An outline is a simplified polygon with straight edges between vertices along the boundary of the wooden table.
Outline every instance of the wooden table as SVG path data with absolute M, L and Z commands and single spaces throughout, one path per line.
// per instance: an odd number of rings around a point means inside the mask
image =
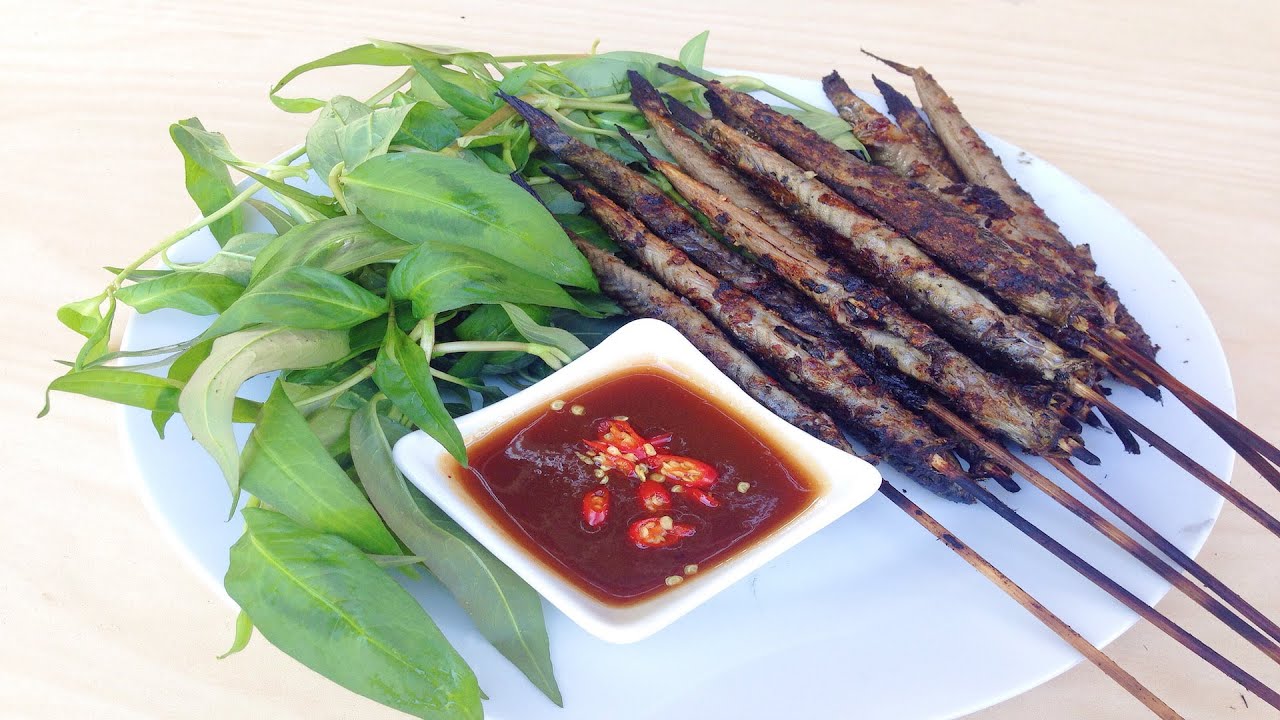
M 308 118 L 280 114 L 264 98 L 269 83 L 298 63 L 375 36 L 476 47 L 502 52 L 582 50 L 598 36 L 606 49 L 642 49 L 670 53 L 703 28 L 713 28 L 709 58 L 714 64 L 816 77 L 836 65 L 856 79 L 877 68 L 856 52 L 860 46 L 927 65 L 943 80 L 975 123 L 1044 157 L 1108 198 L 1156 240 L 1200 294 L 1227 348 L 1245 421 L 1269 438 L 1280 438 L 1280 383 L 1277 379 L 1280 199 L 1270 167 L 1280 164 L 1280 25 L 1271 2 L 1120 2 L 1109 0 L 826 3 L 727 2 L 720 10 L 658 0 L 608 8 L 605 3 L 552 0 L 525 8 L 490 2 L 183 2 L 6 2 L 0 69 L 0 153 L 6 174 L 3 233 L 7 263 L 2 428 L 9 441 L 0 572 L 0 715 L 47 718 L 398 717 L 314 675 L 260 640 L 231 661 L 214 661 L 230 639 L 231 615 L 148 517 L 119 442 L 115 418 L 101 403 L 59 396 L 55 416 L 34 423 L 43 387 L 59 370 L 50 359 L 73 356 L 79 339 L 54 321 L 54 307 L 102 286 L 101 266 L 129 259 L 193 215 L 181 188 L 181 165 L 165 134 L 168 122 L 198 113 L 208 127 L 224 130 L 246 157 L 266 158 L 301 138 Z M 1109 653 L 1190 718 L 1262 718 L 1276 715 L 1145 624 L 1110 646 Z M 1273 616 L 1280 616 L 1280 544 L 1228 507 L 1200 558 Z M 975 716 L 983 719 L 1141 717 L 1141 707 L 1091 666 L 1082 666 L 1046 685 Z M 1276 685 L 1280 671 L 1180 596 L 1169 596 L 1160 609 Z M 1233 480 L 1276 513 L 1280 495 L 1243 468 Z

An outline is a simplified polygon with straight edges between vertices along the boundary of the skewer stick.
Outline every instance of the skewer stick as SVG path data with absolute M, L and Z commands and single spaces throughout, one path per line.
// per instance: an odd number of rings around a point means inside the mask
M 1118 407 L 1108 399 L 1082 383 L 1076 382 L 1071 385 L 1072 392 L 1083 399 L 1104 409 L 1136 434 L 1193 476 L 1205 484 L 1278 537 L 1280 537 L 1280 521 L 1249 499 L 1236 489 L 1192 459 L 1149 428 Z
M 1049 457 L 1047 461 L 1141 536 L 1224 600 L 1229 605 L 1274 639 L 1280 640 L 1280 627 L 1193 559 L 1180 550 L 1065 459 Z
M 1173 585 L 1273 660 L 1280 664 L 1280 646 L 1243 620 L 1220 601 L 1183 575 L 1164 560 L 1129 536 L 1118 527 L 1053 482 L 1002 446 L 934 400 L 929 400 L 926 410 L 999 462 L 1009 467 L 1043 492 Z
M 879 486 L 882 494 L 1033 615 L 1160 718 L 1168 720 L 1181 720 L 1181 716 L 1103 652 L 1098 649 L 975 551 L 953 535 L 935 519 L 886 481 Z
M 1093 337 L 1109 351 L 1138 369 L 1171 392 L 1221 437 L 1276 488 L 1280 490 L 1280 471 L 1270 463 L 1280 463 L 1280 449 L 1266 440 L 1179 380 L 1157 363 L 1143 356 L 1117 339 L 1106 334 L 1094 333 Z
M 1130 592 L 1016 512 L 972 479 L 962 476 L 958 480 L 959 484 L 982 503 L 1025 535 L 1105 591 L 1114 598 L 1229 677 L 1273 707 L 1280 711 L 1280 693 L 1264 684 Z

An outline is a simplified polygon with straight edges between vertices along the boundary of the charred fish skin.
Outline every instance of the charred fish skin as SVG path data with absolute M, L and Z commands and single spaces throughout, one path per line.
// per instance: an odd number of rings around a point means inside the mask
M 871 55 L 912 79 L 922 103 L 943 145 L 962 173 L 970 182 L 991 188 L 1014 212 L 1011 222 L 1031 238 L 1037 239 L 1045 251 L 1069 266 L 1086 292 L 1102 308 L 1105 319 L 1125 334 L 1131 347 L 1149 359 L 1154 359 L 1158 348 L 1120 299 L 1114 288 L 1096 272 L 1096 266 L 1087 245 L 1074 246 L 1027 191 L 1014 179 L 1000 159 L 962 115 L 955 101 L 924 68 L 908 66 Z
M 709 142 L 726 162 L 750 177 L 769 198 L 793 216 L 829 228 L 838 255 L 914 314 L 967 347 L 982 348 L 988 356 L 1026 376 L 1058 385 L 1076 379 L 1093 383 L 1097 371 L 1089 361 L 1071 357 L 1021 316 L 1006 314 L 985 296 L 949 274 L 905 238 L 868 215 L 768 147 L 749 138 L 719 120 L 704 118 L 668 97 L 672 116 Z
M 605 153 L 582 142 L 564 132 L 549 116 L 514 96 L 500 94 L 527 122 L 532 136 L 542 145 L 619 201 L 625 207 L 643 220 L 656 234 L 674 245 L 703 267 L 774 308 L 791 322 L 812 334 L 822 334 L 827 326 L 820 313 L 800 295 L 778 282 L 762 269 L 724 246 L 705 232 L 691 215 L 640 174 Z
M 712 111 L 728 113 L 766 137 L 768 142 L 796 164 L 816 174 L 833 189 L 910 238 L 945 265 L 980 284 L 1019 309 L 1058 330 L 1069 331 L 1082 323 L 1097 325 L 1102 317 L 1094 302 L 1073 285 L 1043 269 L 979 225 L 975 220 L 927 191 L 884 168 L 868 164 L 840 150 L 800 122 L 743 93 L 737 92 L 715 81 L 699 80 L 713 99 Z M 672 66 L 661 66 L 669 72 L 692 79 L 697 77 Z
M 909 98 L 881 79 L 872 74 L 873 82 L 885 101 L 889 111 L 899 126 L 921 150 L 929 160 L 930 165 L 952 180 L 958 182 L 964 179 L 963 175 L 951 160 L 941 142 Z
M 838 72 L 834 71 L 822 79 L 823 90 L 839 115 L 852 126 L 855 135 L 868 151 L 875 164 L 891 168 L 903 177 L 919 182 L 926 187 L 937 188 L 949 186 L 957 181 L 935 166 L 934 160 L 908 133 L 854 93 Z
M 937 436 L 923 421 L 897 403 L 843 352 L 826 340 L 806 334 L 746 294 L 729 285 L 689 260 L 683 252 L 654 235 L 645 225 L 601 193 L 581 183 L 564 181 L 564 185 L 581 201 L 619 245 L 670 290 L 682 296 L 755 355 L 769 363 L 790 382 L 820 396 L 833 414 L 840 418 L 851 433 L 872 452 L 885 456 L 894 466 L 940 496 L 959 502 L 972 503 L 974 498 L 960 484 L 965 472 L 950 453 L 950 443 Z
M 654 280 L 634 269 L 612 254 L 570 233 L 572 239 L 588 261 L 600 282 L 602 292 L 615 300 L 632 316 L 659 319 L 675 328 L 742 389 L 776 415 L 816 438 L 847 452 L 853 452 L 834 422 L 827 414 L 811 408 L 787 391 L 748 356 L 739 349 L 701 312 Z
M 1059 419 L 1045 407 L 1034 407 L 1009 380 L 984 371 L 867 281 L 793 244 L 761 219 L 743 211 L 671 163 L 649 155 L 649 164 L 665 175 L 690 204 L 709 218 L 725 236 L 751 252 L 760 262 L 806 294 L 834 320 L 839 327 L 880 362 L 938 391 L 984 427 L 1037 453 L 1052 452 L 1067 433 Z

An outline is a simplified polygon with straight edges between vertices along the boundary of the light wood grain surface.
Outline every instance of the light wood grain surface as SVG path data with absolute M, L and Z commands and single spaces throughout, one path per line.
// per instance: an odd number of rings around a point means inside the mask
M 955 93 L 972 122 L 1046 158 L 1109 199 L 1148 233 L 1186 276 L 1211 315 L 1228 353 L 1244 420 L 1267 437 L 1280 439 L 1279 312 L 1280 189 L 1270 168 L 1280 166 L 1280 25 L 1272 2 L 1123 2 L 1109 0 L 816 3 L 742 1 L 720 5 L 652 0 L 622 4 L 561 0 L 533 4 L 366 1 L 350 3 L 222 1 L 217 3 L 3 0 L 0 36 L 0 151 L 5 175 L 0 230 L 8 269 L 0 286 L 5 310 L 1 413 L 6 491 L 0 527 L 0 716 L 30 718 L 361 718 L 397 716 L 322 680 L 261 641 L 230 661 L 213 660 L 229 641 L 232 616 L 147 516 L 118 439 L 115 416 L 100 403 L 59 396 L 54 417 L 35 422 L 43 387 L 59 370 L 50 360 L 74 355 L 78 338 L 55 323 L 55 306 L 97 291 L 104 279 L 100 266 L 123 262 L 188 220 L 193 211 L 181 188 L 181 165 L 165 134 L 168 122 L 193 115 L 228 134 L 246 157 L 266 158 L 302 138 L 307 118 L 282 114 L 266 101 L 267 86 L 293 65 L 374 36 L 475 47 L 504 52 L 581 50 L 600 37 L 604 48 L 674 52 L 687 37 L 710 27 L 713 64 L 816 77 L 836 66 L 857 79 L 875 68 L 856 51 L 861 46 L 927 65 Z M 1149 627 L 1141 624 L 1108 648 L 1115 658 L 1190 718 L 1265 718 L 1277 715 Z M 1200 558 L 1272 616 L 1280 615 L 1280 545 L 1228 507 Z M 975 718 L 1141 718 L 1142 708 L 1095 670 L 1085 665 Z M 1170 596 L 1160 608 L 1273 685 L 1280 685 L 1278 669 L 1180 597 Z M 1280 495 L 1245 468 L 1233 478 L 1246 493 L 1280 512 Z

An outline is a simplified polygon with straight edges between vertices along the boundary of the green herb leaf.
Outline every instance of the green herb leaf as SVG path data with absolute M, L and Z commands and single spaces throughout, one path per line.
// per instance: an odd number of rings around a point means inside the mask
M 692 38 L 681 48 L 678 57 L 681 66 L 693 73 L 698 74 L 702 73 L 706 45 L 709 35 L 709 29 Z
M 461 246 L 441 244 L 424 244 L 405 257 L 392 272 L 389 281 L 389 291 L 396 300 L 412 300 L 415 316 L 421 317 L 478 303 L 516 302 L 581 310 L 581 305 L 559 286 L 553 282 L 486 253 Z
M 374 401 L 354 415 L 351 422 L 352 460 L 371 501 L 387 523 L 410 550 L 419 557 L 465 609 L 483 636 L 519 669 L 552 701 L 562 706 L 562 698 L 553 673 L 541 599 L 535 591 L 438 508 L 409 486 L 392 461 L 391 447 L 379 421 Z
M 556 220 L 568 231 L 572 232 L 596 246 L 611 252 L 615 252 L 620 249 L 617 244 L 599 224 L 592 218 L 582 215 L 556 215 Z
M 232 333 L 216 339 L 207 358 L 199 364 L 180 394 L 179 407 L 194 439 L 202 445 L 218 464 L 235 499 L 239 492 L 239 455 L 232 427 L 233 402 L 236 390 L 248 378 L 273 370 L 312 367 L 334 362 L 348 353 L 347 333 L 333 330 L 302 330 L 278 327 L 266 327 Z
M 251 198 L 246 201 L 269 222 L 277 235 L 286 232 L 298 223 L 286 212 L 277 206 L 260 200 Z
M 533 78 L 538 73 L 539 69 L 536 64 L 526 64 L 521 67 L 506 74 L 499 84 L 499 89 L 507 94 L 518 95 Z
M 189 269 L 202 272 L 219 274 L 231 279 L 242 286 L 247 285 L 251 276 L 251 270 L 256 257 L 262 250 L 275 240 L 276 236 L 267 233 L 247 232 L 236 235 L 228 240 L 222 248 L 207 260 Z
M 373 379 L 382 391 L 400 411 L 422 430 L 442 444 L 454 458 L 464 465 L 467 461 L 466 448 L 458 428 L 445 408 L 431 374 L 428 353 L 424 348 L 414 342 L 392 322 L 389 322 L 385 340 L 377 358 Z
M 89 336 L 79 352 L 73 367 L 78 370 L 83 368 L 89 363 L 101 357 L 107 352 L 117 305 L 116 297 L 108 298 L 107 309 L 102 318 Z
M 370 157 L 385 153 L 412 106 L 405 105 L 374 109 L 351 97 L 337 96 L 322 110 L 307 135 L 307 156 L 317 174 L 324 179 L 339 162 L 344 163 L 344 171 L 348 172 Z
M 347 197 L 355 201 L 370 221 L 395 236 L 414 243 L 439 242 L 457 243 L 500 257 L 530 272 L 563 284 L 593 289 L 598 287 L 588 264 L 551 216 L 533 198 L 506 177 L 477 167 L 466 160 L 426 153 L 393 153 L 368 160 L 344 178 Z
M 181 271 L 121 288 L 116 293 L 116 297 L 142 314 L 166 308 L 181 310 L 194 315 L 214 315 L 222 312 L 232 305 L 245 289 L 242 285 L 223 275 L 206 272 L 190 271 Z
M 96 367 L 70 372 L 55 379 L 48 387 L 49 391 L 58 391 L 82 395 L 120 404 L 171 414 L 178 410 L 178 400 L 183 385 L 181 381 L 118 368 Z M 258 403 L 240 398 L 234 398 L 231 418 L 233 422 L 253 422 L 256 418 L 260 407 Z M 39 416 L 48 413 L 48 403 Z
M 482 96 L 468 90 L 460 85 L 450 81 L 450 78 L 472 78 L 470 76 L 446 70 L 437 62 L 426 62 L 415 60 L 411 64 L 443 101 L 467 117 L 476 120 L 484 120 L 499 109 L 500 103 L 494 96 L 497 84 L 490 82 L 491 88 L 486 88 L 486 93 Z
M 93 297 L 68 303 L 58 308 L 56 315 L 59 321 L 69 328 L 87 338 L 93 335 L 103 321 L 101 306 L 107 295 L 104 293 Z
M 213 337 L 235 331 L 256 324 L 268 324 L 301 329 L 346 329 L 380 316 L 388 311 L 388 302 L 343 277 L 318 268 L 299 266 L 285 269 L 251 285 L 206 331 L 205 337 Z
M 285 269 L 298 266 L 316 267 L 337 275 L 344 275 L 372 263 L 397 261 L 403 257 L 415 246 L 386 232 L 358 214 L 323 220 L 298 226 L 274 239 L 257 257 L 252 272 L 252 286 Z
M 565 352 L 571 358 L 576 358 L 587 352 L 588 347 L 571 333 L 561 328 L 541 325 L 520 307 L 513 304 L 503 302 L 501 306 L 509 316 L 515 329 L 530 342 L 555 347 Z
M 308 113 L 325 106 L 325 102 L 315 98 L 286 98 L 278 95 L 279 91 L 294 79 L 303 74 L 318 69 L 354 65 L 385 66 L 408 66 L 408 60 L 402 50 L 379 47 L 372 44 L 365 44 L 346 49 L 298 66 L 290 71 L 272 86 L 269 95 L 271 102 L 281 109 L 293 113 Z
M 207 216 L 225 205 L 238 194 L 227 168 L 226 160 L 211 150 L 197 135 L 208 134 L 199 120 L 193 117 L 178 122 L 170 126 L 170 137 L 183 155 L 186 187 L 189 195 L 203 214 Z M 238 207 L 229 214 L 210 224 L 209 228 L 220 246 L 243 229 L 243 213 Z
M 427 102 L 415 102 L 412 106 L 391 143 L 393 145 L 406 145 L 432 151 L 438 151 L 450 145 L 461 133 L 457 125 L 445 111 Z
M 325 217 L 335 217 L 343 213 L 334 198 L 316 195 L 297 187 L 288 184 L 281 180 L 262 175 L 244 167 L 239 167 L 240 171 L 270 190 L 282 200 L 292 204 L 312 215 L 308 220 L 318 219 Z
M 624 93 L 629 91 L 628 71 L 635 70 L 647 79 L 657 80 L 659 85 L 667 76 L 656 67 L 660 63 L 673 63 L 672 59 L 650 53 L 629 51 L 616 51 L 597 54 L 584 58 L 566 60 L 555 66 L 589 97 Z
M 249 507 L 243 511 L 246 532 L 230 551 L 230 565 L 224 583 L 227 591 L 269 642 L 310 668 L 350 690 L 417 717 L 438 720 L 480 720 L 483 714 L 475 675 L 411 595 L 357 548 L 343 539 L 302 528 L 283 514 Z
M 859 151 L 865 155 L 865 148 L 857 139 L 848 123 L 837 115 L 826 112 L 814 112 L 788 107 L 774 106 L 777 111 L 795 118 L 821 136 L 842 149 L 850 151 Z
M 375 554 L 397 554 L 401 549 L 367 499 L 329 454 L 321 441 L 311 430 L 307 421 L 285 394 L 282 384 L 277 381 L 241 454 L 241 487 L 306 528 L 339 536 L 367 552 Z
M 253 624 L 248 615 L 244 610 L 240 610 L 237 615 L 235 627 L 235 635 L 231 647 L 224 653 L 216 658 L 221 660 L 239 652 L 246 648 L 251 639 L 253 630 Z

